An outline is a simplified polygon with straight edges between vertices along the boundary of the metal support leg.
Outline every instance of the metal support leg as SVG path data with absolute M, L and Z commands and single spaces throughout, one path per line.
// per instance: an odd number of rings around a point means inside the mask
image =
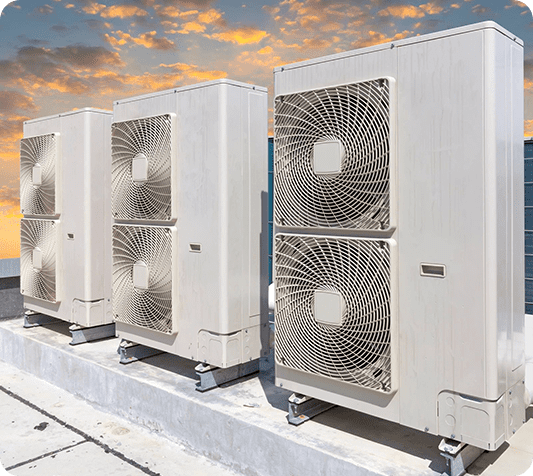
M 289 423 L 295 425 L 299 425 L 312 418 L 334 407 L 336 405 L 299 394 L 293 393 L 288 400 L 288 416 L 287 418 Z
M 107 338 L 115 337 L 115 323 L 105 325 L 90 327 L 82 327 L 78 325 L 71 325 L 68 330 L 71 332 L 72 338 L 70 345 L 75 345 Z
M 216 367 L 205 363 L 201 363 L 195 367 L 195 370 L 201 381 L 196 383 L 196 390 L 202 392 L 215 388 L 223 384 L 231 381 L 259 371 L 259 359 L 236 365 L 225 369 Z
M 119 362 L 122 364 L 128 364 L 142 359 L 160 354 L 165 352 L 158 349 L 151 348 L 143 345 L 130 342 L 123 339 L 119 345 L 117 352 L 119 354 L 120 358 Z
M 444 438 L 439 445 L 439 450 L 441 451 L 441 455 L 446 459 L 447 469 L 445 475 L 454 476 L 461 476 L 465 474 L 468 467 L 471 464 L 484 452 L 484 450 L 467 444 Z
M 28 310 L 24 312 L 24 321 L 23 328 L 30 328 L 48 324 L 52 324 L 58 322 L 58 320 L 50 316 L 44 314 L 36 313 L 36 312 Z

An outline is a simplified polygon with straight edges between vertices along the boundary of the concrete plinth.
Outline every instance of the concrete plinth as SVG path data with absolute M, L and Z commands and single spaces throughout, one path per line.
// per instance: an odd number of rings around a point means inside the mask
M 21 319 L 0 322 L 0 360 L 12 365 L 86 400 L 98 408 L 128 419 L 185 445 L 194 451 L 247 476 L 406 475 L 439 475 L 445 471 L 445 463 L 438 450 L 439 437 L 432 436 L 357 412 L 337 407 L 298 427 L 287 424 L 287 399 L 291 393 L 273 386 L 273 367 L 262 362 L 260 373 L 203 394 L 196 391 L 195 362 L 167 354 L 158 355 L 126 366 L 120 365 L 117 353 L 118 339 L 96 342 L 76 347 L 69 346 L 70 336 L 67 323 L 59 323 L 37 328 L 23 329 Z M 479 474 L 495 460 L 490 454 L 484 463 L 482 459 L 477 462 Z

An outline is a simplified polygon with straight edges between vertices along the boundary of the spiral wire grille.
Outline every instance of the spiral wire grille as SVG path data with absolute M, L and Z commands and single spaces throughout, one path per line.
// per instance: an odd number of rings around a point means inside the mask
M 172 237 L 171 232 L 168 228 L 162 227 L 115 225 L 113 229 L 113 300 L 114 316 L 117 321 L 160 332 L 170 334 L 174 333 L 172 314 Z M 140 261 L 147 265 L 149 274 L 148 289 L 137 289 L 134 285 L 133 276 L 134 264 Z
M 287 235 L 276 235 L 276 361 L 280 364 L 291 368 L 380 391 L 387 392 L 391 391 L 391 359 L 390 250 L 388 243 L 380 240 L 369 240 Z M 340 292 L 345 304 L 340 327 L 317 322 L 314 315 L 314 297 L 317 290 Z
M 54 134 L 47 134 L 34 137 L 21 139 L 20 154 L 20 191 L 21 211 L 27 215 L 37 215 L 52 216 L 56 214 L 55 201 L 56 164 L 58 159 L 58 137 Z M 34 184 L 33 179 L 33 168 L 38 164 L 41 168 L 41 185 Z
M 56 277 L 56 249 L 57 237 L 54 220 L 47 220 L 21 219 L 21 247 L 20 256 L 21 278 L 21 293 L 25 295 L 53 303 L 57 302 Z M 33 252 L 36 248 L 40 248 L 42 255 L 42 265 L 41 269 L 35 269 L 33 261 Z
M 114 218 L 128 220 L 170 220 L 172 203 L 171 196 L 172 138 L 172 121 L 170 115 L 162 115 L 114 123 L 112 129 L 112 209 Z M 133 159 L 140 154 L 146 156 L 148 163 L 148 176 L 146 182 L 134 182 L 132 173 Z
M 390 224 L 390 167 L 389 82 L 385 78 L 359 83 L 281 96 L 276 99 L 274 117 L 275 141 L 275 210 L 277 223 L 283 226 L 376 230 L 388 228 Z M 312 165 L 314 145 L 328 140 L 340 141 L 344 150 L 340 173 L 333 175 L 314 174 Z

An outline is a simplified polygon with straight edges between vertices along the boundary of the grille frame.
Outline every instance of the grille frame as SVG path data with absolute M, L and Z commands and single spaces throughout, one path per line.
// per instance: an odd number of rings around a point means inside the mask
M 364 233 L 389 235 L 397 227 L 396 172 L 396 80 L 388 75 L 373 79 L 277 95 L 274 102 L 274 179 L 275 183 L 274 218 L 277 227 L 298 232 L 311 232 L 316 229 L 329 233 Z M 323 202 L 324 190 L 331 191 L 329 203 L 338 202 L 339 193 L 345 197 L 353 195 L 353 190 L 346 187 L 347 183 L 358 177 L 357 173 L 350 161 L 354 156 L 355 145 L 347 146 L 345 137 L 354 134 L 332 115 L 328 119 L 335 120 L 338 131 L 324 132 L 319 119 L 311 118 L 309 128 L 316 132 L 308 136 L 303 146 L 304 152 L 296 154 L 287 149 L 298 143 L 302 134 L 295 126 L 287 123 L 292 117 L 280 107 L 283 102 L 285 109 L 290 109 L 290 98 L 299 98 L 301 104 L 305 103 L 303 98 L 321 93 L 325 95 L 334 90 L 354 90 L 366 87 L 374 90 L 382 81 L 386 86 L 387 107 L 381 116 L 386 117 L 387 139 L 386 167 L 382 169 L 383 181 L 386 191 L 378 200 L 378 204 L 357 218 L 357 210 L 352 209 L 347 216 L 345 204 L 335 205 L 327 211 L 329 223 L 324 217 L 324 211 L 320 209 L 319 202 Z M 341 172 L 333 175 L 313 174 L 313 146 L 316 142 L 339 139 L 348 158 L 344 158 Z M 371 196 L 372 193 L 364 191 L 364 181 L 354 183 L 360 185 L 359 196 Z M 364 159 L 359 158 L 359 169 L 364 169 Z M 336 105 L 340 107 L 342 96 L 337 95 Z M 296 131 L 292 136 L 285 130 L 291 128 Z M 373 131 L 371 123 L 367 128 L 369 135 Z M 309 219 L 309 209 L 313 210 L 314 217 Z M 322 214 L 322 218 L 317 218 L 316 209 Z M 350 117 L 342 113 L 339 118 Z M 345 188 L 339 192 L 339 186 Z M 337 215 L 345 218 L 338 219 Z
M 398 381 L 397 294 L 397 248 L 394 239 L 344 237 L 338 236 L 291 234 L 278 233 L 275 238 L 276 294 L 275 310 L 276 320 L 276 336 L 275 359 L 276 365 L 295 371 L 325 379 L 333 385 L 346 385 L 381 394 L 393 395 L 398 389 Z M 348 335 L 350 330 L 346 327 L 348 317 L 344 314 L 341 326 L 330 326 L 313 320 L 313 291 L 320 289 L 340 292 L 346 303 L 346 315 L 353 306 L 353 294 L 359 294 L 363 287 L 368 291 L 372 286 L 359 285 L 359 289 L 342 289 L 344 282 L 354 278 L 353 272 L 346 275 L 346 268 L 338 271 L 335 282 L 316 284 L 317 276 L 334 272 L 336 268 L 331 266 L 331 260 L 320 259 L 318 254 L 314 253 L 312 259 L 300 259 L 307 264 L 299 279 L 288 277 L 286 271 L 289 259 L 284 249 L 288 246 L 298 249 L 294 243 L 313 243 L 318 241 L 347 243 L 352 246 L 363 246 L 376 250 L 383 246 L 387 249 L 388 269 L 388 352 L 387 361 L 378 358 L 365 369 L 354 369 L 357 378 L 340 378 L 332 372 L 321 371 L 319 367 L 330 357 L 338 363 L 340 367 L 357 367 L 347 351 L 343 352 L 337 351 L 336 355 L 324 353 L 324 348 L 328 345 L 333 348 L 327 339 L 317 344 L 317 339 L 341 334 Z M 385 379 L 379 380 L 379 375 L 373 386 L 362 382 L 369 379 L 368 372 L 380 369 Z M 300 298 L 300 303 L 296 306 L 296 293 L 307 294 L 307 298 Z M 303 362 L 310 359 L 323 359 L 319 365 Z M 361 339 L 352 339 L 352 355 Z M 319 269 L 311 269 L 312 260 Z M 308 289 L 297 281 L 307 282 Z M 363 325 L 358 334 L 364 334 L 365 330 Z M 386 380 L 386 386 L 379 383 Z M 288 294 L 286 288 L 292 290 Z M 295 311 L 299 306 L 301 311 Z
M 112 228 L 112 250 L 113 262 L 112 267 L 113 311 L 114 321 L 166 335 L 174 335 L 178 333 L 177 305 L 178 273 L 176 256 L 178 252 L 178 245 L 177 228 L 169 226 L 157 226 L 134 224 L 114 224 Z M 140 261 L 147 265 L 149 272 L 148 289 L 141 290 L 134 288 L 133 275 L 134 264 Z M 164 241 L 154 246 L 154 239 L 158 239 Z
M 58 220 L 35 218 L 22 218 L 20 230 L 21 241 L 20 264 L 20 285 L 21 295 L 55 304 L 61 302 L 60 271 L 60 264 L 59 259 L 61 254 L 58 249 L 60 236 L 60 224 Z M 42 268 L 37 271 L 33 265 L 33 251 L 37 246 L 42 252 Z
M 20 204 L 21 214 L 40 217 L 52 217 L 60 215 L 61 193 L 60 179 L 61 175 L 60 167 L 61 161 L 61 134 L 56 132 L 21 138 L 20 146 Z M 33 168 L 37 163 L 42 167 L 42 184 L 37 186 L 33 182 Z
M 112 189 L 111 204 L 112 214 L 115 220 L 124 222 L 161 223 L 177 220 L 177 191 L 175 185 L 177 181 L 177 117 L 174 112 L 142 117 L 112 123 L 111 144 L 111 183 Z M 135 184 L 133 178 L 133 160 L 139 154 L 143 154 L 148 160 L 148 176 L 146 182 Z M 161 127 L 165 130 L 154 139 L 151 128 Z

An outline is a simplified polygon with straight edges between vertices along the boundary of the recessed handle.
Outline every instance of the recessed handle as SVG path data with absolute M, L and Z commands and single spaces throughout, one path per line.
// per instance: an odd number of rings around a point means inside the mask
M 441 264 L 420 263 L 420 272 L 421 276 L 440 278 L 446 278 L 446 266 Z

